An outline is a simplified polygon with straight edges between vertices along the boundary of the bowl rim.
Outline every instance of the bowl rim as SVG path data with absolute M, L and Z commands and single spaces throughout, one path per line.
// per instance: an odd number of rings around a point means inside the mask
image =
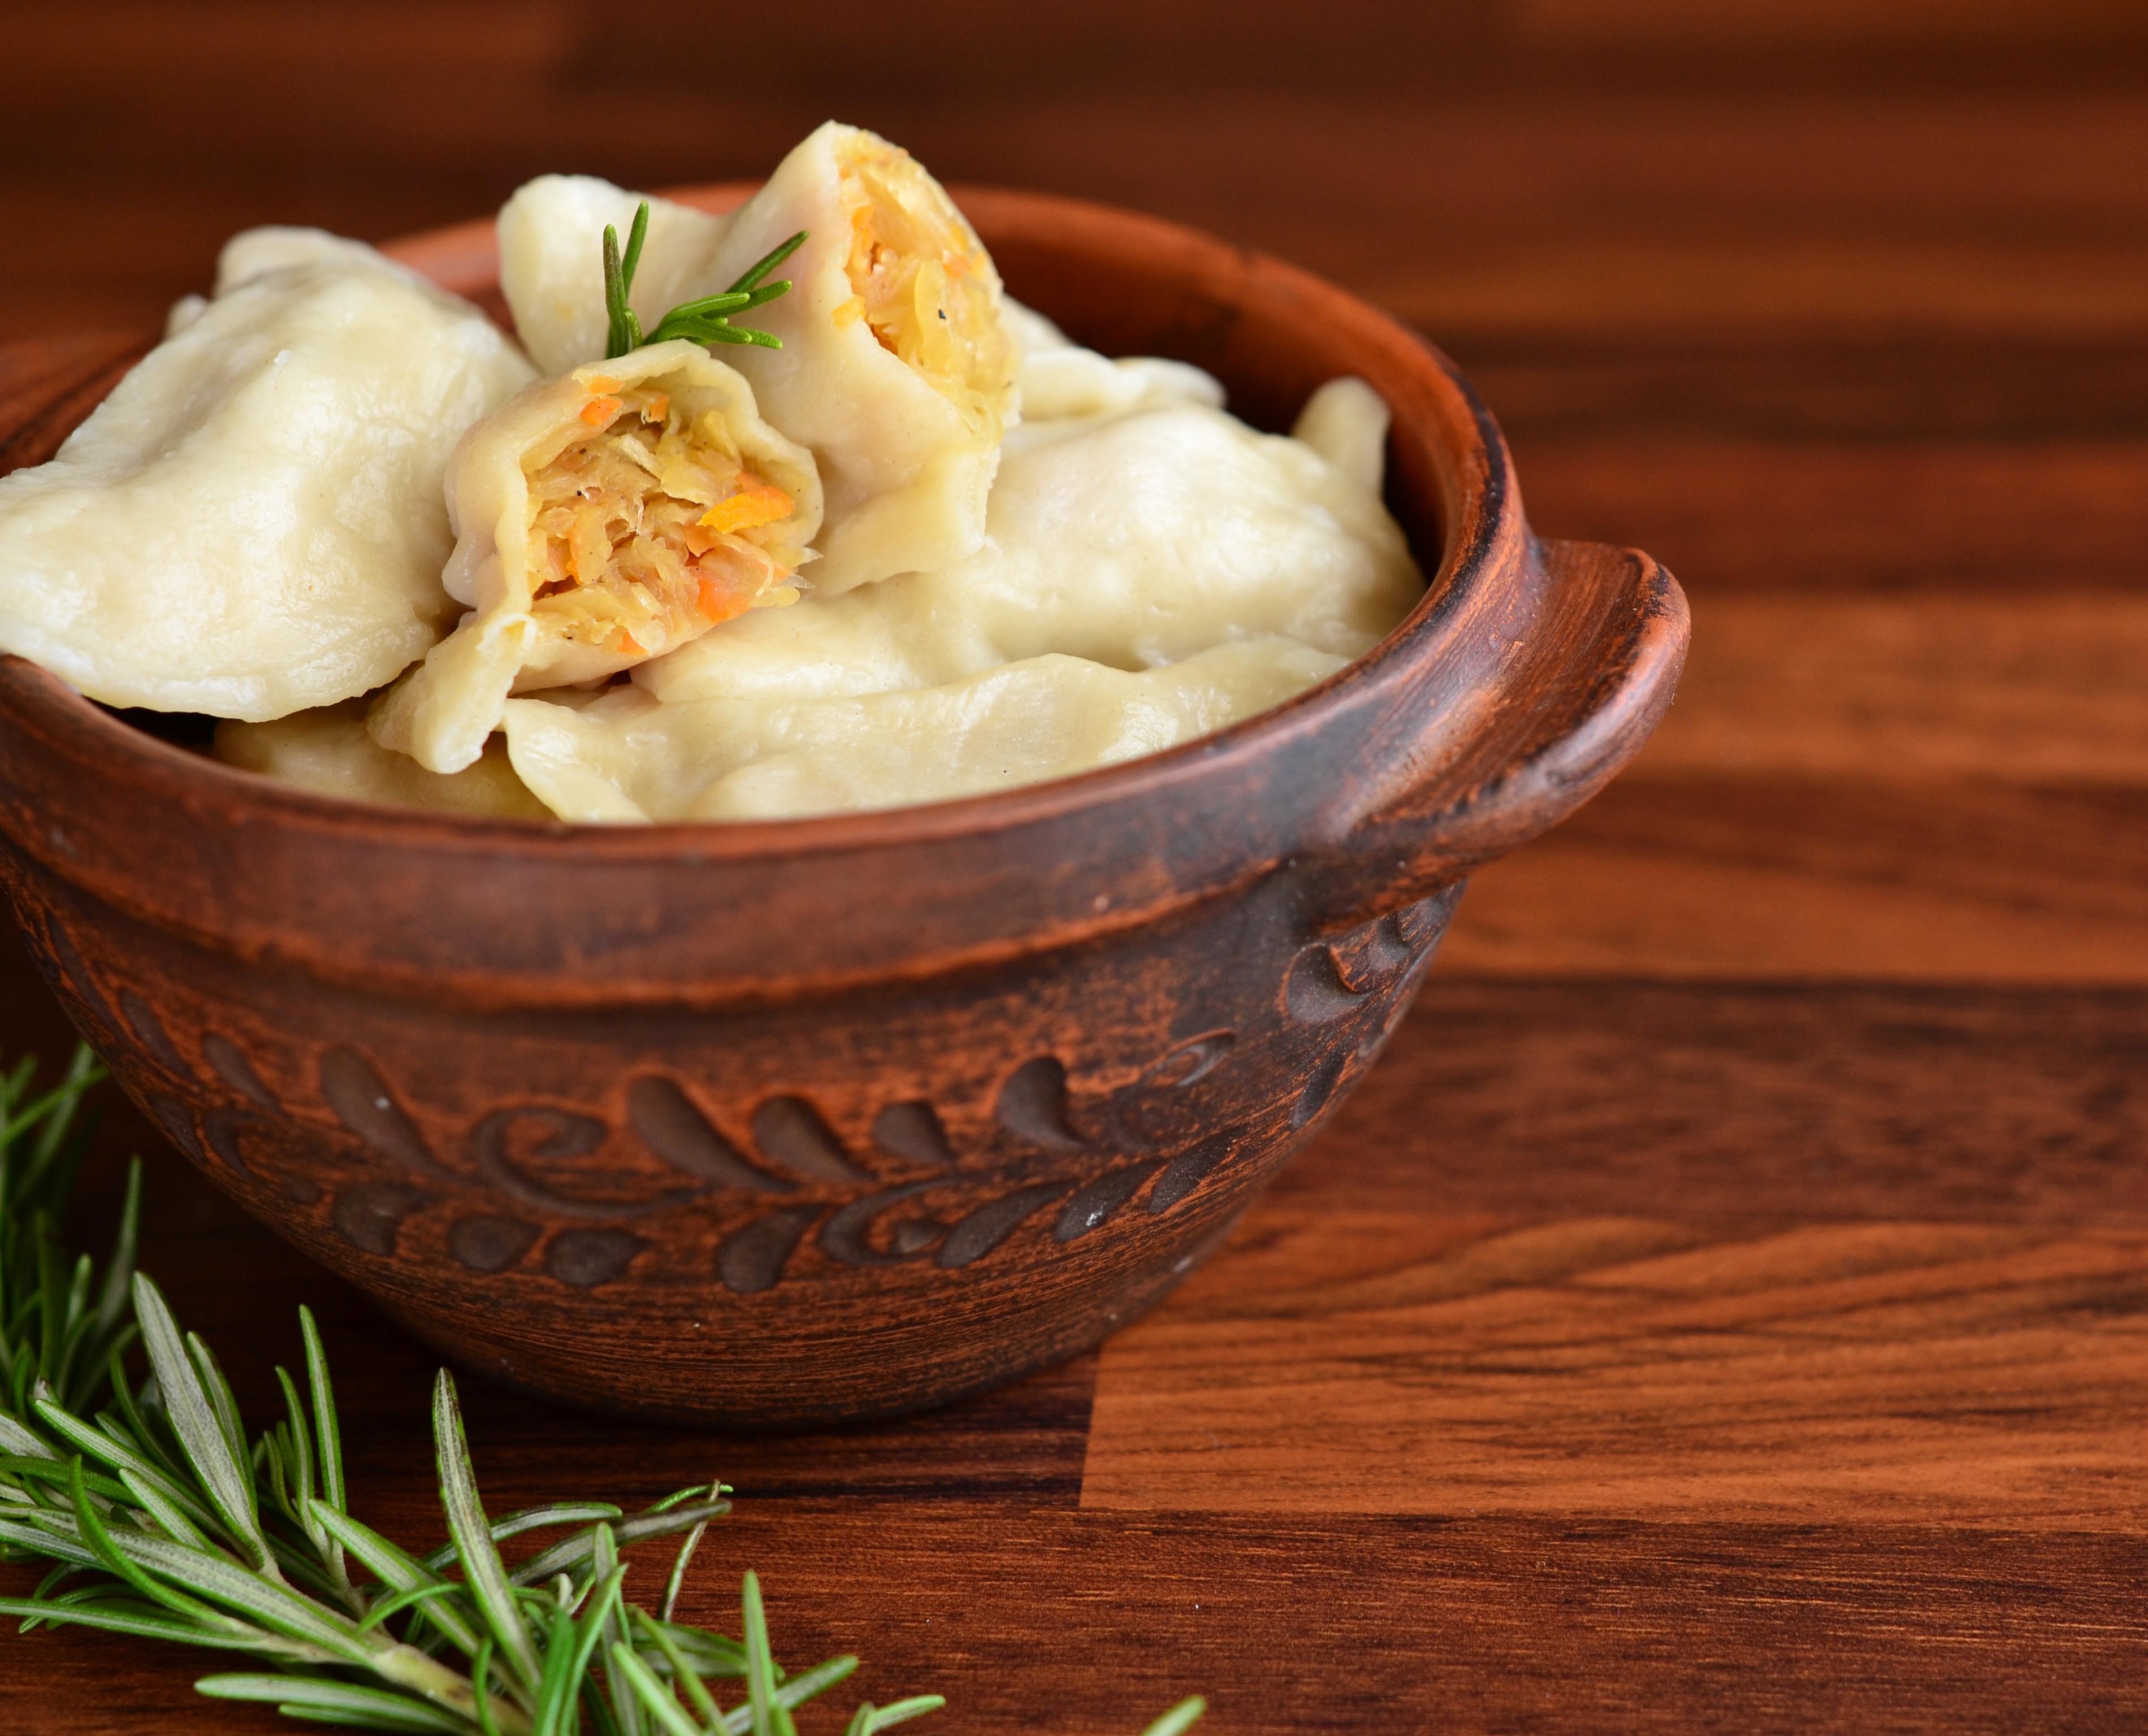
M 1474 450 L 1458 454 L 1434 446 L 1446 500 L 1437 526 L 1442 544 L 1418 602 L 1376 645 L 1332 674 L 1277 705 L 1155 753 L 1010 789 L 897 806 L 781 818 L 614 824 L 468 815 L 328 795 L 193 752 L 131 723 L 24 658 L 0 655 L 0 708 L 36 710 L 44 728 L 72 734 L 118 772 L 127 769 L 178 801 L 218 804 L 322 832 L 359 828 L 435 850 L 541 845 L 547 858 L 570 852 L 604 860 L 739 861 L 834 853 L 1011 830 L 1125 800 L 1150 799 L 1184 781 L 1255 760 L 1286 740 L 1315 730 L 1356 695 L 1369 700 L 1437 641 L 1442 622 L 1488 570 L 1503 537 L 1519 524 L 1519 504 L 1503 439 L 1495 421 L 1454 363 L 1426 338 L 1383 310 L 1308 271 L 1189 225 L 1104 203 L 1030 190 L 961 184 L 951 189 L 964 212 L 1020 213 L 1141 235 L 1151 243 L 1197 254 L 1207 268 L 1253 277 L 1398 342 L 1424 369 L 1423 381 L 1447 399 L 1448 422 L 1473 430 Z M 442 262 L 480 247 L 496 256 L 491 216 L 417 232 L 383 243 L 381 250 L 454 289 L 440 274 Z M 660 196 L 720 213 L 744 200 L 758 182 L 713 183 L 665 190 Z M 1476 459 L 1477 476 L 1466 478 L 1459 455 Z

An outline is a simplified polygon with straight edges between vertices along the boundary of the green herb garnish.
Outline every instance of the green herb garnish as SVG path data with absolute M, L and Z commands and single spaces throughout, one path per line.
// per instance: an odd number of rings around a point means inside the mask
M 111 1361 L 134 1337 L 127 1292 L 139 1220 L 139 1160 L 130 1166 L 121 1226 L 104 1283 L 92 1299 L 93 1267 L 86 1254 L 68 1267 L 58 1237 L 58 1218 L 72 1187 L 86 1135 L 82 1116 L 84 1099 L 106 1076 L 88 1048 L 78 1046 L 67 1076 L 42 1094 L 34 1091 L 37 1062 L 28 1058 L 0 1077 L 0 1408 L 17 1417 L 27 1413 L 34 1393 L 42 1387 L 69 1408 L 85 1408 L 100 1396 Z M 0 1420 L 0 1451 L 20 1453 L 6 1420 Z
M 772 301 L 793 288 L 788 278 L 765 284 L 761 280 L 805 243 L 810 232 L 800 231 L 755 264 L 724 293 L 678 304 L 663 316 L 653 331 L 645 335 L 627 301 L 646 236 L 650 207 L 645 199 L 637 208 L 623 256 L 615 226 L 606 224 L 603 237 L 603 268 L 609 324 L 606 359 L 616 359 L 644 345 L 682 338 L 707 345 L 720 344 L 749 344 L 780 349 L 781 341 L 766 331 L 730 325 L 729 316 Z
M 0 1075 L 0 1557 L 56 1563 L 29 1598 L 0 1598 L 23 1631 L 66 1624 L 249 1654 L 257 1668 L 201 1678 L 196 1688 L 210 1697 L 271 1704 L 292 1718 L 365 1729 L 490 1736 L 796 1736 L 792 1712 L 851 1675 L 859 1660 L 845 1654 L 793 1675 L 773 1658 L 755 1574 L 743 1576 L 740 1640 L 671 1619 L 686 1566 L 709 1523 L 730 1510 L 724 1484 L 694 1485 L 630 1517 L 608 1502 L 565 1501 L 489 1520 L 476 1484 L 452 1377 L 441 1370 L 432 1396 L 435 1463 L 449 1542 L 424 1558 L 409 1553 L 350 1514 L 328 1358 L 310 1311 L 300 1309 L 304 1380 L 278 1369 L 286 1415 L 248 1446 L 233 1395 L 208 1345 L 180 1330 L 158 1287 L 134 1267 L 141 1170 L 131 1163 L 118 1235 L 101 1285 L 88 1256 L 67 1261 L 57 1227 L 84 1142 L 79 1111 L 103 1071 L 83 1048 L 57 1086 L 34 1094 L 34 1062 Z M 624 1598 L 623 1546 L 684 1533 L 658 1614 Z M 944 1706 L 940 1695 L 857 1708 L 846 1736 L 869 1736 Z M 1191 1698 L 1156 1720 L 1144 1736 L 1180 1736 L 1206 1708 Z M 528 1532 L 567 1533 L 510 1568 L 499 1546 Z M 131 1378 L 124 1358 L 138 1337 L 149 1362 L 147 1379 Z M 744 1683 L 744 1698 L 725 1710 L 710 1683 Z

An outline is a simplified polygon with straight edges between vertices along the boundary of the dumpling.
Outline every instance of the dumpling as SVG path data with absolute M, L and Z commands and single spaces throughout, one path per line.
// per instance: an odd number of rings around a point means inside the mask
M 860 694 L 940 685 L 1017 660 L 1060 652 L 1129 670 L 1168 665 L 1229 639 L 1277 634 L 1346 659 L 1367 651 L 1404 617 L 1423 591 L 1423 579 L 1378 494 L 1378 449 L 1363 422 L 1369 414 L 1384 433 L 1385 408 L 1368 387 L 1323 388 L 1307 410 L 1312 429 L 1328 427 L 1337 402 L 1356 405 L 1352 474 L 1304 439 L 1260 434 L 1197 398 L 1163 395 L 1122 414 L 1023 424 L 1011 434 L 991 503 L 987 544 L 963 563 L 832 598 L 817 595 L 778 615 L 752 617 L 635 671 L 635 681 L 665 701 L 728 697 Z
M 821 490 L 811 454 L 762 421 L 745 380 L 696 344 L 672 339 L 535 384 L 469 433 L 455 458 L 449 491 L 457 543 L 443 578 L 447 592 L 472 611 L 374 711 L 374 739 L 436 772 L 453 772 L 476 760 L 509 694 L 598 680 L 670 650 L 748 610 L 795 602 L 792 578 L 821 519 Z
M 816 587 L 831 595 L 901 572 L 942 567 L 979 547 L 1002 431 L 1015 419 L 1018 344 L 1008 325 L 996 270 L 974 232 L 938 183 L 906 152 L 870 133 L 829 122 L 800 143 L 745 207 L 725 218 L 656 198 L 629 301 L 647 329 L 675 304 L 723 291 L 800 230 L 808 238 L 780 268 L 795 287 L 751 316 L 781 347 L 738 346 L 724 353 L 751 381 L 767 419 L 814 451 L 828 498 Z M 543 365 L 557 370 L 602 359 L 608 327 L 599 239 L 606 223 L 625 236 L 641 197 L 590 178 L 546 176 L 520 188 L 499 214 L 503 289 L 524 342 Z
M 429 279 L 364 243 L 315 228 L 266 225 L 236 234 L 220 249 L 213 294 L 219 297 L 243 283 L 276 269 L 322 263 L 367 266 L 389 272 L 420 288 L 429 288 Z M 180 298 L 169 311 L 164 335 L 168 338 L 196 319 L 209 305 L 211 297 L 189 294 Z
M 1191 364 L 1156 357 L 1109 358 L 1074 344 L 1055 324 L 1009 297 L 1002 303 L 1019 354 L 1017 378 L 1021 420 L 1033 422 L 1117 414 L 1143 405 L 1176 399 L 1200 403 L 1221 410 L 1227 400 L 1223 387 L 1213 376 Z
M 248 281 L 273 271 L 304 265 L 335 264 L 368 266 L 389 272 L 423 288 L 428 282 L 420 274 L 364 243 L 311 227 L 269 225 L 243 231 L 230 238 L 219 252 L 213 294 L 220 296 Z
M 594 822 L 741 820 L 904 805 L 1014 787 L 1159 751 L 1277 705 L 1342 666 L 1345 659 L 1282 639 L 1266 636 L 1217 646 L 1166 668 L 1132 673 L 1056 654 L 1024 660 L 939 688 L 834 699 L 720 700 L 665 705 L 630 686 L 573 707 L 538 700 L 509 701 L 504 717 L 509 753 L 520 779 L 562 819 Z
M 501 287 L 525 348 L 545 373 L 559 374 L 605 357 L 608 327 L 600 238 L 607 225 L 625 237 L 642 198 L 592 176 L 545 175 L 524 184 L 504 205 L 497 218 Z M 668 200 L 651 198 L 648 227 L 628 304 L 652 332 L 664 312 L 703 290 L 729 221 Z
M 754 313 L 755 322 L 781 342 L 780 349 L 739 346 L 735 357 L 771 422 L 814 450 L 827 492 L 828 515 L 816 589 L 831 595 L 902 572 L 934 570 L 970 554 L 981 544 L 1002 433 L 1014 414 L 1016 347 L 1005 319 L 999 276 L 988 254 L 944 190 L 907 153 L 870 133 L 830 122 L 797 146 L 728 226 L 699 292 L 720 292 L 799 230 L 809 238 L 781 268 L 794 289 Z
M 452 542 L 441 493 L 448 459 L 463 431 L 533 378 L 529 363 L 475 308 L 430 287 L 361 244 L 317 235 L 307 246 L 261 243 L 258 231 L 227 248 L 227 284 L 211 301 L 177 309 L 170 334 L 123 379 L 48 464 L 0 478 L 0 648 L 33 660 L 104 704 L 261 720 L 335 702 L 380 686 L 425 653 L 454 611 L 439 577 Z
M 268 722 L 223 721 L 217 728 L 213 750 L 217 760 L 334 798 L 486 817 L 550 819 L 550 810 L 522 785 L 512 769 L 503 739 L 489 742 L 479 759 L 459 772 L 443 775 L 424 769 L 414 760 L 379 746 L 367 731 L 365 700 L 359 700 Z
M 1386 403 L 1364 379 L 1347 376 L 1327 381 L 1311 395 L 1293 427 L 1293 437 L 1314 449 L 1338 472 L 1373 498 L 1380 495 L 1384 475 L 1386 444 L 1392 419 Z

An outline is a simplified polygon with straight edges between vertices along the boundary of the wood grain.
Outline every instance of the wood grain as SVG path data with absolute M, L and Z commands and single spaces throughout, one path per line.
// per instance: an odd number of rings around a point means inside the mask
M 1692 591 L 1697 635 L 1683 699 L 1634 773 L 1552 837 L 1480 876 L 1394 1049 L 1192 1290 L 1092 1360 L 941 1416 L 786 1442 L 606 1427 L 471 1383 L 473 1446 L 495 1499 L 656 1492 L 720 1468 L 748 1493 L 707 1547 L 689 1614 L 722 1623 L 737 1569 L 760 1567 L 786 1656 L 862 1650 L 867 1693 L 943 1688 L 956 1728 L 1125 1733 L 1183 1691 L 1210 1693 L 1215 1730 L 2125 1731 L 2148 1718 L 2147 1432 L 2148 671 L 2148 64 L 2137 6 L 1918 0 L 1459 0 L 1435 4 L 1031 7 L 827 5 L 740 91 L 696 55 L 649 57 L 608 21 L 564 5 L 212 3 L 188 9 L 3 8 L 13 73 L 0 132 L 0 338 L 133 329 L 206 278 L 220 239 L 248 222 L 298 219 L 377 238 L 480 211 L 537 170 L 580 167 L 647 185 L 752 173 L 830 111 L 881 127 L 951 178 L 1069 191 L 1150 208 L 1299 260 L 1417 319 L 1463 364 L 1509 433 L 1531 515 L 1545 531 L 1649 547 Z M 299 1299 L 325 1307 L 363 1508 L 412 1544 L 439 1535 L 421 1454 L 427 1353 L 157 1154 L 148 1258 L 262 1412 Z M 193 1698 L 188 1661 L 53 1635 L 7 1644 L 0 1726 L 40 1732 L 274 1729 Z M 54 1013 L 0 966 L 0 1044 L 58 1043 Z M 155 1136 L 115 1111 L 107 1156 Z
M 1920 545 L 1935 533 L 1951 537 L 1950 513 L 2018 538 L 2020 524 L 2052 520 L 2035 494 L 2009 487 L 2014 512 L 1987 494 L 1950 487 L 1949 463 L 1974 464 L 1995 447 L 2033 466 L 2043 449 L 2138 444 L 2148 435 L 2148 350 L 2126 340 L 2025 332 L 2001 344 L 1971 335 L 1912 329 L 1851 329 L 1826 331 L 1548 334 L 1442 329 L 1443 341 L 1499 410 L 1503 425 L 1524 461 L 1542 451 L 1554 487 L 1562 472 L 1576 475 L 1578 502 L 1605 503 L 1581 464 L 1629 462 L 1629 480 L 1655 515 L 1674 510 L 1679 524 L 1722 522 L 1734 493 L 1759 510 L 1778 512 L 1797 490 L 1772 491 L 1762 470 L 1769 454 L 1779 454 L 1790 479 L 1814 464 L 1831 464 L 1849 494 L 1839 510 L 1884 537 L 1889 518 L 1863 480 L 1863 464 L 1915 464 L 1915 454 L 1888 451 L 1925 441 L 1939 449 L 1940 474 L 1920 466 L 1928 489 L 1901 503 L 1920 519 L 1922 535 L 1898 540 L 1885 554 L 1891 570 L 1935 570 Z M 1806 514 L 1779 519 L 1773 538 L 1727 540 L 1728 573 L 1772 553 L 1797 558 L 1800 538 L 1824 537 L 1838 561 L 1844 550 L 1834 525 Z M 1673 490 L 1653 453 L 1660 447 L 1703 448 L 1702 463 L 1724 466 L 1715 489 Z M 2101 515 L 2131 508 L 2105 492 L 2084 522 L 2051 527 L 2057 534 L 2110 535 Z M 2045 469 L 2043 480 L 2070 494 L 2093 484 Z M 1818 564 L 1799 583 L 1821 583 L 1834 562 Z
M 1473 980 L 1437 971 L 1389 1065 L 1375 1070 L 1337 1116 L 1331 1134 L 1283 1175 L 1267 1197 L 1307 1211 L 1324 1201 L 1384 1213 L 1427 1210 L 1503 1219 L 1635 1218 L 1779 1229 L 1812 1222 L 1943 1222 L 2137 1231 L 2148 1226 L 2148 996 L 2134 990 L 1993 989 L 1885 984 L 1671 983 L 1603 979 L 1538 981 Z M 1437 1106 L 1438 1130 L 1423 1132 L 1428 1106 Z
M 2148 1125 L 2137 1094 L 2148 996 L 1870 989 L 1543 986 L 1438 983 L 1397 1050 L 1331 1132 L 1242 1226 L 1227 1258 L 1191 1281 L 1170 1309 L 1113 1339 L 1104 1351 L 1082 1494 L 1084 1508 L 1572 1514 L 2140 1531 L 2148 1481 L 2137 1437 L 2148 1407 Z M 1437 1104 L 1438 1136 L 1415 1133 Z
M 1546 1224 L 1455 1216 L 1343 1213 L 1327 1207 L 1292 1222 L 1268 1213 L 1224 1281 L 1202 1283 L 1164 1318 L 1132 1326 L 1105 1351 L 1082 1490 L 1084 1508 L 1603 1516 L 1814 1523 L 1940 1523 L 2001 1528 L 2137 1532 L 2148 1517 L 2148 1472 L 2137 1448 L 2148 1402 L 2147 1235 L 1915 1223 L 1813 1224 L 1728 1235 L 1665 1219 L 1563 1217 Z M 1376 1249 L 1378 1270 L 1349 1279 L 1336 1276 Z
M 1536 848 L 1478 875 L 1445 946 L 1449 966 L 1473 971 L 1524 974 L 2076 984 L 2140 984 L 2148 980 L 2148 815 L 2137 787 L 1804 777 L 1764 773 L 1637 780 L 1615 788 Z
M 1532 511 L 1579 534 L 1641 539 L 1682 575 L 1704 605 L 1733 590 L 1770 594 L 1791 608 L 1849 592 L 2011 593 L 2025 612 L 2046 600 L 2064 610 L 2068 590 L 2085 590 L 2100 606 L 2116 590 L 2138 599 L 2142 549 L 2148 545 L 2148 443 L 2136 439 L 2046 440 L 1919 438 L 1914 426 L 1878 439 L 1666 436 L 1649 424 L 1665 382 L 1634 381 L 1634 398 L 1616 431 L 1592 439 L 1542 438 L 1526 423 L 1513 438 Z
M 1598 43 L 1608 42 L 1689 43 L 1694 38 L 1776 46 L 1784 43 L 1892 40 L 1925 43 L 1953 40 L 2016 42 L 2053 38 L 2130 42 L 2144 33 L 2141 15 L 2122 0 L 2050 0 L 2030 8 L 2004 0 L 1895 0 L 1885 6 L 1865 0 L 1753 0 L 1735 8 L 1709 6 L 1702 0 L 1638 0 L 1638 3 L 1614 4 L 1611 0 L 1518 0 L 1517 9 L 1523 30 L 1533 38 Z
M 783 1655 L 816 1660 L 874 1636 L 857 1689 L 881 1700 L 929 1686 L 953 1700 L 943 1728 L 1122 1736 L 1189 1690 L 1210 1696 L 1209 1727 L 1265 1736 L 1390 1730 L 1678 1731 L 1697 1729 L 2119 1733 L 2136 1728 L 2148 1702 L 2136 1658 L 2148 1636 L 2138 1586 L 2148 1558 L 2133 1538 L 1873 1527 L 1650 1524 L 1629 1521 L 1436 1520 L 1408 1517 L 1016 1513 L 926 1505 L 903 1512 L 802 1502 L 739 1513 L 704 1544 L 707 1579 L 680 1606 L 685 1618 L 721 1624 L 735 1619 L 730 1570 L 758 1563 L 775 1644 Z M 128 1675 L 119 1713 L 109 1647 L 66 1634 L 41 1637 L 39 1731 L 275 1730 L 267 1716 L 203 1710 L 178 1668 Z M 660 1592 L 660 1563 L 628 1579 L 630 1596 Z M 816 1736 L 840 1727 L 826 1718 L 800 1723 Z
M 2074 592 L 2027 581 L 2007 596 L 1882 597 L 1799 595 L 1706 599 L 1695 608 L 1710 655 L 1682 682 L 1678 704 L 1634 770 L 1645 780 L 1734 774 L 1844 779 L 1901 785 L 1975 780 L 2021 785 L 2136 786 L 2148 780 L 2148 687 L 2109 680 L 2111 667 L 2148 668 L 2148 595 L 2137 591 Z

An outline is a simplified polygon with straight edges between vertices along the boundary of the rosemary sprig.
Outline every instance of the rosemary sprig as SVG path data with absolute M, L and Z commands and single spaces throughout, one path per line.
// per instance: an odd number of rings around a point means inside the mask
M 706 345 L 720 344 L 747 344 L 780 349 L 782 342 L 767 331 L 730 325 L 730 316 L 770 302 L 792 288 L 788 278 L 765 284 L 762 280 L 804 243 L 810 232 L 800 231 L 756 263 L 725 292 L 678 304 L 670 310 L 645 337 L 628 299 L 648 230 L 650 207 L 645 199 L 639 203 L 623 254 L 615 226 L 605 225 L 603 236 L 603 267 L 608 320 L 607 360 L 620 358 L 641 346 L 683 338 Z
M 139 1162 L 130 1167 L 119 1232 L 104 1284 L 92 1298 L 93 1266 L 86 1255 L 68 1266 L 57 1229 L 88 1133 L 82 1111 L 88 1092 L 106 1076 L 88 1049 L 78 1046 L 67 1075 L 48 1090 L 36 1091 L 37 1063 L 29 1058 L 0 1076 L 0 1407 L 17 1417 L 27 1411 L 33 1387 L 41 1380 L 67 1405 L 80 1407 L 94 1401 L 106 1381 L 108 1362 L 133 1337 L 127 1294 L 139 1217 Z M 0 1448 L 18 1453 L 5 1422 L 0 1422 Z
M 67 1262 L 56 1227 L 82 1150 L 81 1107 L 103 1073 L 83 1049 L 58 1086 L 34 1095 L 32 1062 L 0 1076 L 0 1558 L 54 1563 L 30 1597 L 0 1598 L 23 1632 L 68 1624 L 248 1655 L 256 1668 L 200 1678 L 203 1694 L 270 1705 L 293 1718 L 364 1729 L 487 1736 L 797 1736 L 792 1713 L 851 1675 L 859 1660 L 845 1655 L 792 1674 L 774 1658 L 755 1574 L 742 1579 L 740 1639 L 675 1622 L 672 1614 L 688 1563 L 710 1523 L 730 1510 L 722 1483 L 690 1486 L 631 1517 L 608 1502 L 561 1501 L 490 1520 L 478 1490 L 452 1377 L 441 1370 L 433 1395 L 434 1457 L 448 1542 L 428 1557 L 414 1557 L 350 1513 L 328 1357 L 310 1311 L 300 1309 L 304 1377 L 276 1370 L 285 1414 L 248 1445 L 233 1393 L 205 1342 L 181 1330 L 160 1290 L 134 1267 L 141 1166 L 131 1164 L 119 1232 L 101 1286 L 88 1257 Z M 621 1547 L 684 1533 L 659 1614 L 625 1600 Z M 846 1736 L 869 1736 L 943 1707 L 939 1695 L 857 1707 Z M 1144 1736 L 1180 1736 L 1206 1708 L 1197 1698 L 1163 1714 Z M 500 1546 L 529 1533 L 568 1533 L 509 1568 Z M 146 1379 L 131 1378 L 125 1357 L 138 1338 L 149 1367 Z M 726 1709 L 715 1684 L 743 1684 L 743 1697 Z

